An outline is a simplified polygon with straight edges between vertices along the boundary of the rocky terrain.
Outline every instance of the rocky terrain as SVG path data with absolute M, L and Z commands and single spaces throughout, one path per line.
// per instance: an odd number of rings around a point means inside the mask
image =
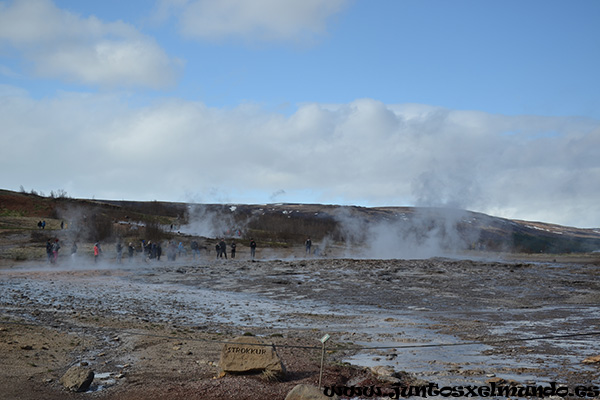
M 375 382 L 384 387 L 365 367 L 387 366 L 422 380 L 441 384 L 483 384 L 495 378 L 522 384 L 541 384 L 554 381 L 570 386 L 598 384 L 600 371 L 597 364 L 582 363 L 586 358 L 600 354 L 598 316 L 600 312 L 599 259 L 591 258 L 584 263 L 432 259 L 422 260 L 277 259 L 250 261 L 243 252 L 238 260 L 182 259 L 172 262 L 134 260 L 117 266 L 107 260 L 100 265 L 67 261 L 54 265 L 14 264 L 0 270 L 2 319 L 0 326 L 0 346 L 3 356 L 0 390 L 16 398 L 70 398 L 58 381 L 69 366 L 84 362 L 97 372 L 91 391 L 96 398 L 282 398 L 297 383 L 318 383 L 320 337 L 330 333 L 324 383 L 332 385 Z M 267 382 L 256 376 L 218 377 L 218 360 L 223 341 L 244 333 L 257 335 L 275 343 L 289 374 L 285 382 Z
M 353 218 L 329 219 L 332 212 L 318 206 L 220 207 L 226 213 L 265 215 L 272 228 L 258 217 L 244 223 L 205 209 L 194 216 L 154 205 L 158 215 L 116 204 L 92 205 L 95 211 L 73 212 L 82 202 L 63 207 L 69 200 L 30 198 L 19 204 L 19 194 L 11 194 L 14 204 L 3 199 L 0 238 L 0 398 L 63 399 L 87 397 L 101 399 L 282 399 L 298 383 L 318 384 L 322 346 L 319 339 L 328 334 L 322 385 L 393 387 L 400 384 L 477 385 L 491 384 L 546 385 L 553 381 L 573 389 L 578 385 L 600 386 L 600 326 L 600 252 L 509 252 L 489 249 L 487 232 L 502 231 L 512 225 L 541 232 L 528 243 L 545 243 L 550 249 L 571 241 L 576 246 L 592 246 L 596 231 L 511 221 L 485 225 L 488 217 L 462 213 L 456 224 L 439 223 L 430 226 L 432 234 L 414 233 L 394 246 L 409 254 L 408 242 L 422 257 L 384 257 L 387 241 L 382 248 L 362 241 L 356 231 L 338 228 Z M 223 343 L 239 335 L 252 335 L 273 343 L 287 371 L 284 379 L 273 380 L 260 374 L 221 376 L 218 363 Z M 116 240 L 135 241 L 153 236 L 158 242 L 182 241 L 188 250 L 174 259 L 150 259 L 139 250 L 117 262 Z M 83 366 L 94 371 L 94 381 L 85 393 L 69 392 L 59 380 L 71 366 Z M 87 225 L 106 230 L 102 257 L 94 263 L 89 235 L 81 226 L 87 218 Z M 235 259 L 216 258 L 213 245 L 222 234 L 239 245 Z M 56 263 L 46 262 L 44 247 L 47 238 L 59 238 L 63 245 Z M 361 222 L 358 229 L 375 235 L 389 216 L 386 210 L 374 210 L 379 222 Z M 259 239 L 256 259 L 251 259 L 247 242 L 249 234 Z M 206 247 L 198 256 L 190 253 L 189 242 L 196 239 Z M 306 253 L 303 243 L 308 234 L 314 239 L 310 255 Z M 401 220 L 415 210 L 393 210 Z M 466 231 L 469 219 L 479 233 L 476 237 Z M 78 239 L 78 252 L 71 256 L 69 243 Z M 43 231 L 35 225 L 41 218 L 49 223 Z M 303 212 L 307 218 L 294 220 L 293 211 Z M 289 220 L 295 223 L 300 233 L 292 235 Z M 101 216 L 110 215 L 110 225 L 103 225 Z M 398 239 L 398 230 L 388 235 Z

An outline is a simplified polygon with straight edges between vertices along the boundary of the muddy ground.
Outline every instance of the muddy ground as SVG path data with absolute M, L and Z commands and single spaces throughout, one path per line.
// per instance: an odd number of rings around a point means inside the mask
M 573 387 L 577 385 L 600 386 L 600 365 L 581 362 L 587 357 L 600 355 L 600 258 L 590 255 L 577 258 L 495 256 L 493 261 L 471 253 L 461 259 L 439 258 L 423 260 L 370 260 L 303 257 L 302 252 L 265 255 L 254 261 L 241 254 L 237 260 L 216 260 L 208 254 L 194 260 L 187 256 L 173 261 L 143 261 L 140 257 L 118 264 L 108 258 L 96 265 L 88 259 L 60 258 L 58 264 L 3 262 L 0 272 L 0 398 L 39 399 L 95 398 L 100 399 L 282 399 L 297 383 L 318 383 L 322 335 L 329 334 L 323 385 L 390 385 L 377 380 L 367 367 L 385 365 L 426 382 L 454 385 L 464 384 L 483 385 L 492 381 L 529 385 L 556 382 Z M 242 334 L 254 334 L 274 343 L 289 374 L 283 382 L 270 382 L 259 376 L 218 376 L 218 360 L 223 342 Z M 70 366 L 84 362 L 95 371 L 96 377 L 88 393 L 68 393 L 57 380 Z

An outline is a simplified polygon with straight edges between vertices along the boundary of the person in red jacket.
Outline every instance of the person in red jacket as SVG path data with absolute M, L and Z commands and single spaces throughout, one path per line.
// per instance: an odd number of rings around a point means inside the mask
M 99 243 L 97 241 L 94 246 L 94 262 L 96 263 L 101 253 L 101 248 Z

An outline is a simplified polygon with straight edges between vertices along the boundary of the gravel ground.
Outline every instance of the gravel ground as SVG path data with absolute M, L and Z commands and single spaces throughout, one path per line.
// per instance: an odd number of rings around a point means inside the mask
M 273 253 L 270 260 L 190 260 L 88 264 L 83 261 L 62 259 L 57 265 L 5 264 L 0 270 L 0 392 L 7 398 L 34 399 L 58 399 L 81 398 L 81 394 L 66 393 L 57 380 L 72 364 L 87 363 L 97 376 L 87 396 L 99 399 L 282 399 L 297 383 L 318 383 L 321 349 L 319 340 L 325 333 L 332 335 L 327 347 L 323 385 L 391 385 L 378 380 L 367 368 L 384 365 L 402 372 L 402 379 L 453 385 L 464 384 L 483 385 L 492 380 L 526 384 L 600 385 L 598 364 L 583 364 L 584 358 L 600 354 L 598 340 L 600 308 L 600 268 L 597 258 L 495 260 L 473 259 L 382 260 L 299 258 L 278 259 Z M 245 333 L 260 336 L 274 344 L 289 374 L 283 382 L 270 382 L 259 376 L 218 376 L 218 360 L 223 341 Z

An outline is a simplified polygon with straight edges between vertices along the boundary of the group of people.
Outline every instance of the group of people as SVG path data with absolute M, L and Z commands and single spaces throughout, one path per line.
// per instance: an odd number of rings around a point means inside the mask
M 41 220 L 37 223 L 38 229 L 45 229 L 46 225 L 46 221 L 45 220 Z M 65 229 L 66 227 L 65 222 L 63 221 L 61 221 L 60 226 L 61 229 Z
M 56 262 L 58 258 L 58 253 L 61 247 L 59 243 L 59 239 L 57 237 L 53 242 L 49 239 L 47 240 L 46 247 L 47 261 L 50 263 L 56 263 Z
M 216 259 L 223 258 L 227 259 L 227 245 L 224 239 L 222 239 L 215 245 L 216 253 Z M 251 238 L 249 243 L 251 260 L 254 260 L 256 255 L 256 248 L 257 246 L 255 240 Z M 234 259 L 236 255 L 236 244 L 233 240 L 230 245 L 230 250 L 231 258 Z
M 154 259 L 160 261 L 163 251 L 160 241 L 156 242 L 141 240 L 141 246 L 138 250 L 131 241 L 127 246 L 127 253 L 130 263 L 133 259 L 137 251 L 140 252 L 146 261 Z M 180 242 L 176 245 L 174 241 L 168 241 L 166 254 L 169 261 L 174 261 L 178 257 L 186 256 L 187 254 L 184 244 Z M 47 239 L 46 247 L 47 259 L 49 263 L 56 263 L 60 247 L 59 239 Z M 223 237 L 215 246 L 217 259 L 222 258 L 227 259 L 227 245 Z M 98 263 L 103 256 L 101 244 L 98 240 L 93 246 L 94 263 Z M 121 264 L 125 248 L 120 240 L 115 244 L 116 256 L 116 262 Z M 197 241 L 193 240 L 190 244 L 193 259 L 200 256 L 200 249 L 208 249 L 204 246 L 200 246 Z M 256 256 L 256 249 L 257 245 L 255 240 L 251 238 L 249 244 L 251 260 L 254 260 Z M 236 242 L 232 241 L 229 246 L 230 252 L 230 256 L 233 260 L 236 256 Z M 74 260 L 78 250 L 77 242 L 73 242 L 71 249 L 71 256 Z
M 227 247 L 226 243 L 224 239 L 221 239 L 215 246 L 216 254 L 216 258 L 223 258 L 227 259 Z M 230 248 L 231 246 L 231 259 L 235 258 L 236 249 L 236 245 L 235 242 L 232 242 Z

